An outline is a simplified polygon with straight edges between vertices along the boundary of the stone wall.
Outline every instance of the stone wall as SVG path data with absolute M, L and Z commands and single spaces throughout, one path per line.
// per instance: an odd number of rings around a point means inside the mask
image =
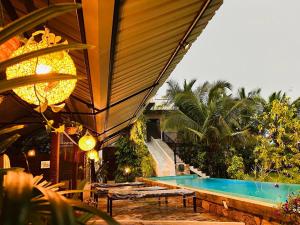
M 201 190 L 190 188 L 186 188 L 196 191 L 197 199 L 197 206 L 201 207 L 205 210 L 213 214 L 226 217 L 239 222 L 243 222 L 247 225 L 279 225 L 283 223 L 275 216 L 276 205 L 266 203 L 227 195 Z M 146 183 L 151 186 L 163 186 L 172 189 L 181 187 L 174 185 L 167 184 L 163 182 L 159 181 L 155 181 L 148 179 L 143 178 L 139 178 L 138 180 Z M 191 199 L 188 200 L 191 201 Z

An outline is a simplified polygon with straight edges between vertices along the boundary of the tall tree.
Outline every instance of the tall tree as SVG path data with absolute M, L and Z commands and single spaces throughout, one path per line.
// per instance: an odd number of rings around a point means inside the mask
M 255 150 L 257 157 L 257 163 L 261 165 L 261 172 L 265 174 L 273 171 L 278 173 L 279 175 L 293 178 L 295 182 L 300 182 L 299 172 L 300 166 L 300 148 L 299 144 L 300 136 L 300 120 L 297 116 L 295 106 L 290 104 L 287 98 L 273 100 L 270 104 L 270 111 L 267 111 L 258 117 L 260 134 L 257 138 L 258 140 L 258 144 Z
M 206 153 L 205 165 L 208 173 L 215 176 L 226 176 L 226 164 L 225 166 L 226 156 L 231 146 L 235 145 L 237 143 L 245 141 L 244 136 L 247 131 L 242 128 L 239 121 L 240 112 L 245 106 L 243 101 L 233 99 L 229 93 L 231 89 L 231 84 L 226 81 L 218 81 L 212 84 L 207 82 L 197 88 L 193 91 L 191 88 L 184 90 L 180 89 L 177 93 L 173 94 L 173 102 L 177 109 L 176 111 L 168 114 L 164 122 L 164 128 L 167 130 L 175 130 L 181 133 L 183 138 L 186 140 L 199 144 L 199 148 Z

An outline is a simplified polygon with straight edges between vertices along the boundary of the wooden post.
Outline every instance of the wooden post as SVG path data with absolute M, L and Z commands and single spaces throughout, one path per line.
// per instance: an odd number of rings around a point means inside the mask
M 77 187 L 77 182 L 78 166 L 79 159 L 78 152 L 79 154 L 78 150 L 78 146 L 74 144 L 73 147 L 73 157 L 72 174 L 72 189 L 76 189 Z
M 51 144 L 50 163 L 50 178 L 51 182 L 56 183 L 60 182 L 59 181 L 59 169 L 60 145 L 60 134 L 58 133 L 54 133 L 53 131 L 51 139 Z

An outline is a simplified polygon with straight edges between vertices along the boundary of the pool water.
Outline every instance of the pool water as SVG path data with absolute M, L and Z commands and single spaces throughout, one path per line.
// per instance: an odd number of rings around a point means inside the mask
M 224 179 L 216 178 L 200 178 L 196 175 L 183 175 L 181 176 L 155 177 L 151 178 L 153 180 L 162 181 L 170 184 L 201 189 L 227 194 L 235 196 L 244 197 L 251 199 L 258 200 L 271 203 L 276 203 L 285 202 L 289 194 L 293 193 L 297 193 L 300 189 L 300 185 L 292 184 L 287 184 L 279 183 L 277 188 L 275 183 L 267 182 L 260 182 L 241 180 Z

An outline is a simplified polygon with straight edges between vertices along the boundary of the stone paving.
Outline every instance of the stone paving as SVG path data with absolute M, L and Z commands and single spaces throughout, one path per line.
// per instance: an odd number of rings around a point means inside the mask
M 182 204 L 175 198 L 170 199 L 167 207 L 163 201 L 160 207 L 157 200 L 158 199 L 146 199 L 135 201 L 129 201 L 125 200 L 113 202 L 113 218 L 125 225 L 151 225 L 149 224 L 158 225 L 160 224 L 165 225 L 178 225 L 176 224 L 185 225 L 219 225 L 223 224 L 232 225 L 242 225 L 245 223 L 240 223 L 234 222 L 225 217 L 221 217 L 205 212 L 199 206 L 197 209 L 197 213 L 193 213 L 193 209 L 191 204 L 187 204 L 187 208 L 183 208 Z M 106 199 L 102 198 L 99 201 L 99 207 L 104 211 L 106 211 Z M 107 224 L 99 219 L 91 220 L 96 225 Z

